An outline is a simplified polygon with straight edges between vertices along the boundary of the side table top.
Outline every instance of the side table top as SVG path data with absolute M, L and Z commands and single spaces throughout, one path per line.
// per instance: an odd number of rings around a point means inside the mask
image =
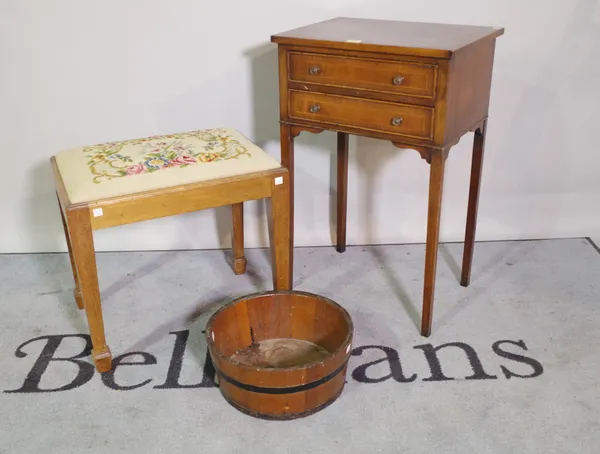
M 270 40 L 275 43 L 319 47 L 346 50 L 380 52 L 404 55 L 414 55 L 441 58 L 451 58 L 454 53 L 472 43 L 482 39 L 498 37 L 504 33 L 504 29 L 500 27 L 493 27 L 432 23 L 410 22 L 388 20 L 339 17 L 273 35 Z

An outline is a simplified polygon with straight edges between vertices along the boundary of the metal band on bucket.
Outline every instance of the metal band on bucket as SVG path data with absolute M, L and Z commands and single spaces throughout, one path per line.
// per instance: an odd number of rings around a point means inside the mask
M 329 374 L 315 381 L 301 385 L 286 387 L 264 387 L 246 384 L 238 381 L 222 373 L 221 371 L 217 370 L 219 377 L 231 384 L 241 389 L 252 392 L 266 394 L 291 394 L 306 391 L 317 387 L 335 378 L 346 367 L 347 361 L 345 361 L 341 366 Z

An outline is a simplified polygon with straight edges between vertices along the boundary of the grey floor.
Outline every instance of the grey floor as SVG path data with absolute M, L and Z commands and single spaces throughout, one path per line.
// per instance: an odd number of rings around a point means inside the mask
M 202 331 L 214 308 L 239 295 L 270 289 L 270 263 L 265 250 L 248 250 L 249 270 L 245 276 L 234 276 L 223 251 L 188 251 L 97 254 L 108 342 L 115 356 L 135 352 L 122 362 L 147 364 L 121 365 L 112 376 L 90 372 L 89 357 L 77 358 L 86 345 L 87 328 L 84 313 L 77 310 L 71 294 L 73 281 L 66 254 L 0 255 L 0 453 L 56 452 L 61 453 L 106 452 L 138 453 L 173 452 L 240 453 L 515 453 L 596 453 L 600 444 L 600 252 L 586 239 L 478 243 L 470 288 L 458 285 L 461 244 L 441 245 L 432 337 L 424 339 L 418 334 L 424 253 L 424 245 L 351 247 L 342 256 L 330 248 L 297 248 L 295 288 L 328 296 L 347 308 L 356 326 L 345 391 L 333 405 L 309 418 L 288 422 L 267 422 L 246 416 L 227 404 L 204 370 L 206 350 Z M 171 364 L 175 341 L 188 337 L 183 358 Z M 438 364 L 433 349 L 449 343 L 437 352 Z M 180 388 L 173 384 L 176 373 Z

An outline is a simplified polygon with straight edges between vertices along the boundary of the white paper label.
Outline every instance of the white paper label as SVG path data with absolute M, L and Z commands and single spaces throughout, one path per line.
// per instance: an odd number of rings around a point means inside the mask
M 279 176 L 281 177 L 276 177 L 274 180 L 275 185 L 279 185 L 283 184 L 283 177 Z
M 97 208 L 93 209 L 93 215 L 94 217 L 98 217 L 103 215 L 103 209 L 101 208 Z
M 361 43 L 362 41 L 363 40 L 359 40 L 349 39 L 351 40 L 346 40 L 346 42 L 351 43 Z

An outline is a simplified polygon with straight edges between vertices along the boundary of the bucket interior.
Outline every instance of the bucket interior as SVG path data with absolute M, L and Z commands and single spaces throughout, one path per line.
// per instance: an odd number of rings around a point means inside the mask
M 214 348 L 220 354 L 231 360 L 244 365 L 268 368 L 284 368 L 300 366 L 325 360 L 346 343 L 352 329 L 350 318 L 342 308 L 326 299 L 311 295 L 291 293 L 257 295 L 256 296 L 238 300 L 214 315 L 209 328 Z
M 232 360 L 245 365 L 269 368 L 285 368 L 301 366 L 308 364 L 325 360 L 331 353 L 320 346 L 314 343 L 303 340 L 288 338 L 280 338 L 276 339 L 267 339 L 239 350 L 230 357 Z

